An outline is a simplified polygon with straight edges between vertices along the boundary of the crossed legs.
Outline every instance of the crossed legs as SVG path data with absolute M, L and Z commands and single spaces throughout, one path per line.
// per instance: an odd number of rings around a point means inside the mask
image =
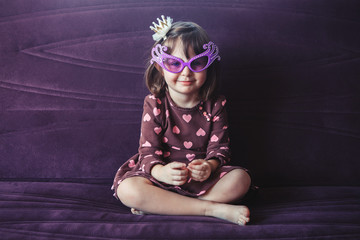
M 124 205 L 146 212 L 155 214 L 174 215 L 188 215 L 211 216 L 230 221 L 237 224 L 244 225 L 249 221 L 250 212 L 246 206 L 232 205 L 228 204 L 244 196 L 249 189 L 251 180 L 248 174 L 244 170 L 236 169 L 227 174 L 222 178 L 204 195 L 199 198 L 193 198 L 185 196 L 156 187 L 148 180 L 142 177 L 134 177 L 126 179 L 120 183 L 117 189 L 117 194 Z

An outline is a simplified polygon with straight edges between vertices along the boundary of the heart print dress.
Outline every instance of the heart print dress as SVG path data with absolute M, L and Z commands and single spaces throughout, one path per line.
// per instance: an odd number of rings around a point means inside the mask
M 117 187 L 124 179 L 137 176 L 149 179 L 155 186 L 187 196 L 196 197 L 203 195 L 226 174 L 232 170 L 241 167 L 227 165 L 230 160 L 230 155 L 228 129 L 227 115 L 225 110 L 226 100 L 222 95 L 215 98 L 200 103 L 196 106 L 192 108 L 181 108 L 176 105 L 167 92 L 163 97 L 157 98 L 152 95 L 145 96 L 142 119 L 138 153 L 125 162 L 118 170 L 115 176 L 112 188 L 115 192 L 114 196 L 116 197 L 116 191 Z M 211 175 L 206 181 L 199 182 L 189 178 L 185 184 L 180 186 L 174 186 L 160 182 L 151 176 L 151 170 L 154 165 L 159 164 L 164 165 L 173 161 L 182 162 L 187 164 L 196 159 L 217 159 L 220 163 L 219 167 Z

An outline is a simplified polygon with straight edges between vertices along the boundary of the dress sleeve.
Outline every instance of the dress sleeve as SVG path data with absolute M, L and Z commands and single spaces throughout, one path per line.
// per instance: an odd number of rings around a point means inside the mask
M 145 98 L 144 102 L 144 106 L 142 118 L 141 129 L 141 133 L 139 143 L 139 160 L 141 163 L 141 170 L 150 175 L 151 175 L 151 170 L 154 165 L 159 164 L 166 165 L 163 161 L 163 151 L 162 140 L 163 130 L 161 126 L 162 120 L 165 115 L 163 105 L 160 99 L 156 98 L 152 95 L 150 95 Z
M 227 164 L 230 160 L 230 154 L 231 156 L 229 145 L 230 143 L 228 131 L 228 122 L 226 108 L 225 110 L 226 101 L 225 97 L 221 96 L 215 101 L 211 115 L 213 117 L 211 118 L 212 124 L 212 129 L 207 149 L 207 153 L 206 160 L 215 159 L 219 160 L 221 166 Z

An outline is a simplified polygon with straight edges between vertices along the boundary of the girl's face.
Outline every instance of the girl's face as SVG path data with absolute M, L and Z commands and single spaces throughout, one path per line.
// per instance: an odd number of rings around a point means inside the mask
M 193 72 L 186 66 L 181 72 L 177 73 L 172 73 L 161 68 L 162 75 L 163 75 L 168 87 L 169 92 L 172 97 L 178 96 L 187 97 L 193 99 L 197 98 L 200 90 L 206 80 L 207 75 L 207 71 L 206 69 L 200 72 Z M 194 50 L 190 48 L 188 51 L 189 58 L 184 54 L 182 41 L 177 39 L 174 45 L 175 46 L 171 54 L 172 55 L 178 58 L 180 58 L 185 62 L 189 61 L 192 57 L 196 56 Z

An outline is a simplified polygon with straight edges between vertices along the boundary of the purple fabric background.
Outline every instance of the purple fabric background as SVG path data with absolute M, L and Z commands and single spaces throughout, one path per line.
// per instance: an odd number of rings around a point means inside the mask
M 360 5 L 359 1 L 323 0 L 316 1 L 304 0 L 185 1 L 37 0 L 0 1 L 0 234 L 7 239 L 24 239 L 32 235 L 36 239 L 111 239 L 143 238 L 151 235 L 161 238 L 204 238 L 293 239 L 297 237 L 341 239 L 360 239 L 359 221 L 360 99 Z M 137 151 L 143 98 L 148 93 L 143 80 L 144 66 L 153 42 L 149 25 L 163 13 L 177 20 L 190 20 L 202 25 L 220 49 L 222 69 L 221 92 L 227 96 L 234 164 L 249 168 L 253 173 L 255 183 L 263 187 L 252 207 L 253 225 L 241 229 L 219 220 L 199 217 L 132 216 L 124 206 L 112 199 L 110 188 L 113 176 L 120 165 Z

